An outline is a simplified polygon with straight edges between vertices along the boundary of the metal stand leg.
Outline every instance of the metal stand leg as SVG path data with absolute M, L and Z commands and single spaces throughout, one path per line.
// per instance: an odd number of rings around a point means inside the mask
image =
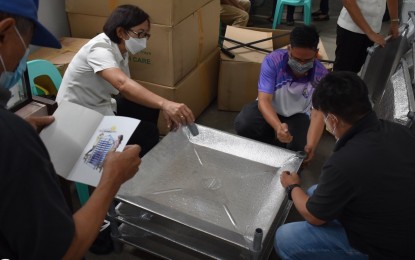
M 259 259 L 260 254 L 262 250 L 262 244 L 263 232 L 261 228 L 257 228 L 255 231 L 254 235 L 252 253 L 252 259 L 255 260 Z
M 121 235 L 118 229 L 118 224 L 116 220 L 116 218 L 117 214 L 115 209 L 116 205 L 116 204 L 115 200 L 111 205 L 109 209 L 108 216 L 110 223 L 110 225 L 111 237 L 113 241 L 114 251 L 115 253 L 119 253 L 121 252 L 123 248 L 123 244 L 119 241 L 119 239 L 121 236 Z

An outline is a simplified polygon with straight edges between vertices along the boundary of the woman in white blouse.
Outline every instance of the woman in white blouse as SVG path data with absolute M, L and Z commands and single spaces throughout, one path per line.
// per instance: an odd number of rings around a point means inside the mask
M 135 54 L 146 48 L 146 43 L 150 36 L 150 28 L 149 15 L 135 5 L 123 5 L 116 8 L 107 20 L 104 26 L 104 32 L 96 36 L 80 49 L 73 59 L 65 73 L 57 98 L 58 102 L 65 100 L 85 106 L 106 115 L 113 115 L 112 96 L 117 100 L 116 115 L 132 117 L 142 120 L 140 124 L 128 142 L 140 145 L 142 149 L 141 156 L 150 150 L 159 140 L 159 135 L 157 127 L 157 118 L 161 110 L 169 128 L 174 131 L 178 126 L 192 123 L 195 119 L 193 113 L 185 104 L 172 102 L 151 92 L 135 81 L 131 79 L 128 64 L 128 52 Z

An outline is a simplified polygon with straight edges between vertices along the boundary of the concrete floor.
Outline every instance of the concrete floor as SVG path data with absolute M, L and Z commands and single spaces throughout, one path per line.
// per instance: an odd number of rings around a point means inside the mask
M 322 138 L 320 143 L 316 151 L 315 157 L 308 167 L 303 170 L 302 175 L 302 184 L 303 188 L 307 188 L 316 183 L 320 173 L 320 169 L 324 162 L 330 154 L 333 148 L 335 142 L 333 137 L 329 134 L 325 133 Z M 337 18 L 342 7 L 341 1 L 330 1 L 330 20 L 322 22 L 312 22 L 317 28 L 326 51 L 330 60 L 334 60 L 336 31 L 336 26 Z M 238 113 L 234 112 L 218 111 L 216 101 L 214 101 L 196 121 L 199 124 L 207 126 L 227 132 L 231 133 L 235 133 L 233 125 L 234 119 Z M 109 255 L 98 256 L 90 253 L 85 258 L 89 260 L 98 259 L 160 259 L 151 255 L 127 246 L 125 246 L 123 251 L 119 254 L 113 253 Z M 253 26 L 258 27 L 271 28 L 273 24 L 267 19 L 271 16 L 272 0 L 265 0 L 263 5 L 255 8 L 252 18 Z M 297 213 L 294 207 L 293 207 L 287 219 L 287 222 L 302 220 L 301 216 Z M 302 23 L 301 8 L 296 8 L 296 13 L 295 17 L 296 21 L 295 25 L 299 25 Z M 319 1 L 313 1 L 313 6 L 312 10 L 318 10 Z M 284 29 L 290 29 L 294 28 L 285 25 L 281 25 L 277 28 Z M 269 259 L 278 259 L 278 256 L 273 252 Z

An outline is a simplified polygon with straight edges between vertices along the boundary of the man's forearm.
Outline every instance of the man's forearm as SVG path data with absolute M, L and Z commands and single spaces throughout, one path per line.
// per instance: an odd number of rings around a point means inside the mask
M 100 183 L 88 200 L 86 204 L 73 215 L 73 218 L 75 226 L 75 233 L 71 244 L 63 259 L 81 259 L 92 244 L 98 234 L 111 203 L 119 188 L 118 184 L 107 182 Z
M 267 123 L 276 131 L 281 124 L 281 121 L 280 121 L 276 112 L 270 102 L 262 101 L 258 101 L 258 108 Z
M 321 138 L 322 134 L 324 130 L 324 117 L 323 113 L 317 110 L 313 109 L 311 112 L 310 119 L 310 125 L 307 134 L 307 145 L 308 145 L 315 148 L 318 144 Z
M 294 204 L 297 210 L 304 219 L 311 224 L 316 225 L 321 225 L 325 223 L 325 221 L 323 221 L 313 216 L 308 210 L 306 206 L 306 204 L 309 198 L 307 194 L 299 187 L 292 189 L 291 196 Z
M 396 0 L 387 0 L 387 2 L 389 14 L 391 21 L 399 18 L 398 15 L 398 1 Z

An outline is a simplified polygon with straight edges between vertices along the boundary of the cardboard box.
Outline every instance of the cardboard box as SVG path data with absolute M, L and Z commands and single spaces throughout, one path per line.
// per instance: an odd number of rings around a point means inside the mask
M 107 19 L 107 17 L 87 15 L 83 14 L 67 13 L 71 36 L 78 38 L 92 38 L 103 32 L 103 27 Z
M 63 76 L 66 69 L 72 59 L 82 46 L 84 46 L 90 39 L 74 38 L 68 37 L 64 37 L 59 40 L 63 48 L 59 49 L 49 48 L 44 47 L 40 48 L 34 52 L 29 55 L 28 60 L 41 59 L 47 60 L 54 64 L 57 67 L 61 74 Z
M 227 60 L 222 53 L 221 56 L 218 88 L 218 109 L 225 111 L 240 111 L 244 105 L 256 99 L 258 94 L 258 79 L 261 64 L 254 62 L 242 62 Z
M 239 48 L 231 51 L 236 57 L 232 59 L 222 53 L 220 57 L 220 67 L 218 89 L 218 109 L 228 111 L 240 111 L 244 105 L 257 99 L 257 87 L 261 64 L 267 53 L 256 51 L 246 48 Z M 283 35 L 273 40 L 267 40 L 254 46 L 271 51 L 286 45 L 289 43 L 289 35 L 285 35 L 291 31 L 283 30 L 274 30 L 259 28 L 253 28 L 247 29 L 228 26 L 226 30 L 226 38 L 233 39 L 245 43 L 263 39 L 278 35 Z M 223 47 L 228 48 L 235 46 L 235 44 L 224 40 Z
M 141 81 L 137 81 L 142 85 L 151 91 L 167 99 L 172 101 L 186 104 L 192 111 L 195 117 L 198 117 L 217 95 L 218 70 L 219 68 L 219 50 L 215 49 L 211 54 L 181 81 L 173 87 L 164 86 L 152 83 Z M 160 134 L 164 135 L 169 132 L 162 114 L 160 113 L 158 124 Z
M 255 100 L 258 94 L 258 81 L 260 72 L 260 68 L 263 60 L 268 53 L 254 50 L 247 48 L 239 48 L 230 51 L 235 54 L 235 58 L 233 59 L 221 53 L 220 60 L 220 67 L 218 89 L 218 109 L 226 111 L 240 111 L 244 105 Z M 263 49 L 272 50 L 280 48 L 285 48 L 289 43 L 289 35 L 290 31 L 286 30 L 276 30 L 260 28 L 241 28 L 228 26 L 226 30 L 226 38 L 234 39 L 240 42 L 246 43 L 267 38 L 274 36 L 280 35 L 281 37 L 259 43 L 255 46 Z M 321 59 L 328 59 L 324 47 L 320 41 L 319 48 L 319 54 Z M 235 46 L 235 44 L 224 40 L 223 47 L 228 48 Z
M 125 4 L 131 4 L 139 7 L 149 14 L 151 22 L 156 24 L 172 26 L 179 23 L 185 18 L 212 0 L 66 0 L 65 3 L 67 13 L 94 16 L 108 17 L 110 14 L 117 6 Z
M 173 27 L 155 24 L 151 24 L 151 37 L 147 44 L 147 48 L 141 52 L 131 57 L 129 62 L 131 78 L 138 80 L 149 82 L 172 87 L 185 76 L 196 67 L 199 62 L 204 60 L 217 46 L 219 32 L 220 0 L 214 0 L 189 16 L 181 22 Z M 77 37 L 93 37 L 102 32 L 102 28 L 107 18 L 96 16 L 90 16 L 79 14 L 68 14 L 69 22 L 71 28 L 72 36 Z

